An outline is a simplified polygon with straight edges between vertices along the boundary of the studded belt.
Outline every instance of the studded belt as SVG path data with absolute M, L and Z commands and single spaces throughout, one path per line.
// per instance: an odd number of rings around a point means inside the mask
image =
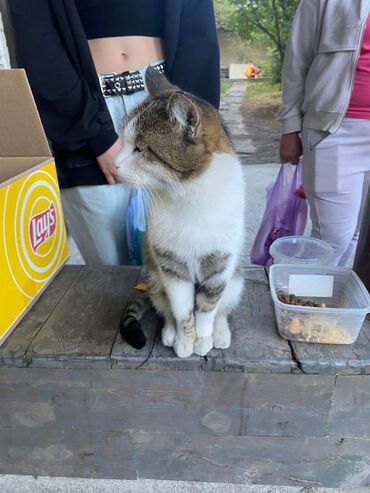
M 115 72 L 99 74 L 100 86 L 104 97 L 110 97 L 118 95 L 130 95 L 145 89 L 144 79 L 139 71 L 127 71 L 120 74 L 115 73 Z M 164 63 L 160 63 L 152 67 L 164 74 L 165 67 Z

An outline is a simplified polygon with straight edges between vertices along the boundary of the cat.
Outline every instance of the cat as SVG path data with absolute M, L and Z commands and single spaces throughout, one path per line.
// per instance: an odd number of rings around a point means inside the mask
M 145 79 L 150 96 L 130 114 L 124 126 L 122 147 L 115 160 L 119 180 L 136 187 L 146 188 L 151 196 L 145 242 L 145 258 L 149 297 L 155 308 L 163 317 L 162 344 L 172 348 L 181 359 L 193 355 L 205 356 L 213 347 L 225 349 L 230 346 L 231 336 L 227 316 L 238 303 L 243 289 L 243 279 L 239 264 L 243 244 L 244 184 L 241 164 L 234 152 L 228 133 L 217 111 L 207 103 L 169 83 L 165 76 L 149 68 Z M 139 324 L 130 313 L 132 328 L 139 331 Z

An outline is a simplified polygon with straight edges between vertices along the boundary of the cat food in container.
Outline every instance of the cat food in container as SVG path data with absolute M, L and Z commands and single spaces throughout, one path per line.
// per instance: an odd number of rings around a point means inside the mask
M 277 264 L 270 267 L 270 287 L 275 308 L 275 312 L 279 333 L 283 338 L 293 341 L 334 344 L 353 344 L 357 338 L 366 316 L 370 311 L 370 295 L 357 275 L 350 269 L 336 267 L 318 266 L 306 266 L 287 264 Z
M 277 239 L 273 242 L 270 248 L 270 254 L 275 264 L 294 264 L 317 265 L 328 265 L 333 261 L 335 254 L 333 248 L 327 243 L 321 240 L 315 238 L 296 236 L 288 236 Z

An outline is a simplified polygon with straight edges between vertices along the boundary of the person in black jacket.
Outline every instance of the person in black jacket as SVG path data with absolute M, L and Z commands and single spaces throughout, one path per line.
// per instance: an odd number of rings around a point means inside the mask
M 8 0 L 14 29 L 18 65 L 26 70 L 47 136 L 51 144 L 56 161 L 67 227 L 74 238 L 87 264 L 126 264 L 128 260 L 125 232 L 125 217 L 131 190 L 126 184 L 116 184 L 113 160 L 121 146 L 122 119 L 147 96 L 144 82 L 146 66 L 151 65 L 164 72 L 171 82 L 218 107 L 219 103 L 219 55 L 212 0 L 31 0 Z

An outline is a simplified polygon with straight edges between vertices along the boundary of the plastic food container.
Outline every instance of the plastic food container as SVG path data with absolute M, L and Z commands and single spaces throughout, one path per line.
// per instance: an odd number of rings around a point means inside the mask
M 283 338 L 294 341 L 334 344 L 353 344 L 357 338 L 366 316 L 370 311 L 370 295 L 360 279 L 351 269 L 321 266 L 301 266 L 289 264 L 280 264 L 271 266 L 269 275 L 270 279 L 270 287 L 275 308 L 275 312 L 279 333 Z M 289 293 L 294 276 L 307 292 L 312 287 L 320 288 L 320 281 L 324 284 L 333 281 L 331 296 L 320 297 L 310 296 L 303 296 L 298 293 Z M 326 308 L 287 305 L 278 299 L 279 294 L 287 295 L 296 294 L 301 300 L 325 304 Z M 313 278 L 300 276 L 315 276 Z
M 335 255 L 333 248 L 330 245 L 323 241 L 315 238 L 295 236 L 290 236 L 277 239 L 271 245 L 270 250 L 270 254 L 274 261 L 274 264 L 294 264 L 317 265 L 329 265 L 332 261 Z

